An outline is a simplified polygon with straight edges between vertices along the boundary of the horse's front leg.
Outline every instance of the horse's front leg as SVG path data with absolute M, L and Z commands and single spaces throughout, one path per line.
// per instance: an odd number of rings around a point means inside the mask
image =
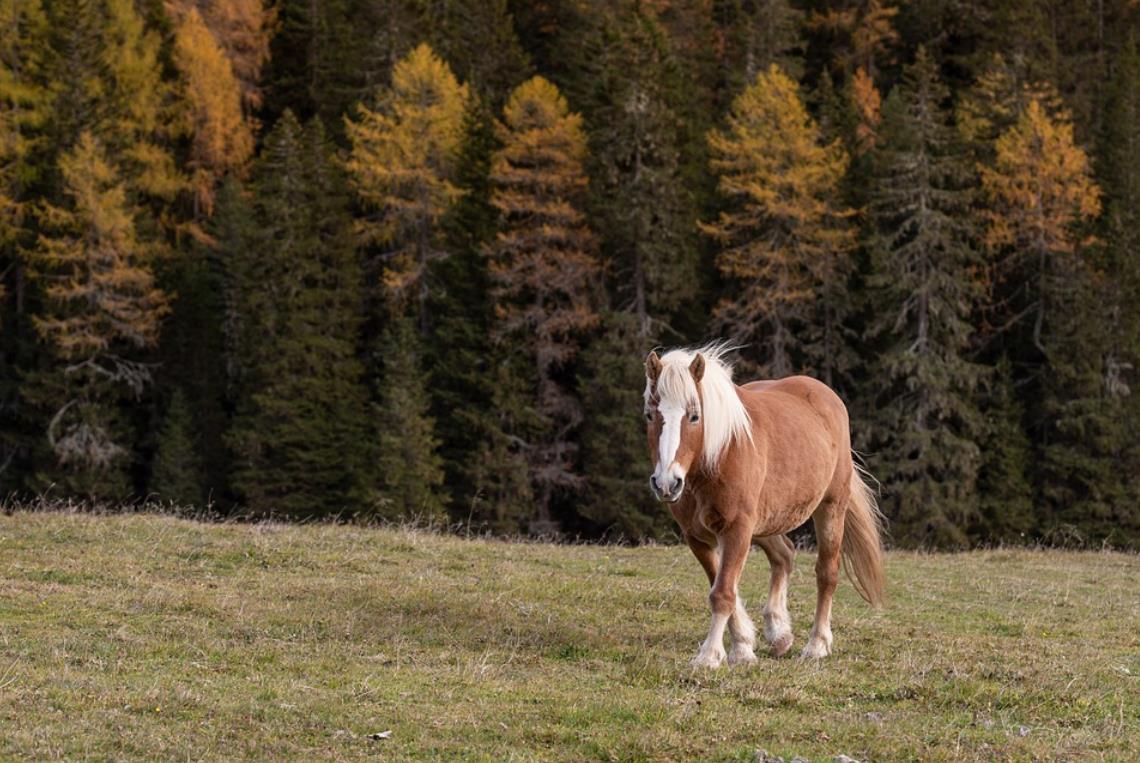
M 755 628 L 746 611 L 743 599 L 737 594 L 735 608 L 728 621 L 727 627 L 730 634 L 732 645 L 728 654 L 729 665 L 752 663 L 756 660 L 754 652 L 756 636 Z M 706 573 L 711 588 L 715 583 L 720 565 L 717 549 L 686 533 L 684 537 L 690 548 Z
M 752 662 L 756 660 L 753 650 L 755 638 L 754 629 L 738 597 L 738 585 L 751 544 L 751 530 L 741 522 L 718 533 L 719 567 L 709 595 L 712 617 L 709 633 L 692 662 L 694 667 L 720 667 L 726 656 L 723 643 L 725 629 L 731 619 L 735 621 L 733 631 L 733 650 L 729 660 L 733 664 Z

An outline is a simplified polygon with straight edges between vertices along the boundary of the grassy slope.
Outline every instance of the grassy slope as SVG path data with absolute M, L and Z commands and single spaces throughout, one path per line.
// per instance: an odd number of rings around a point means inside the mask
M 1079 758 L 1136 759 L 1140 752 L 1140 557 L 1115 554 L 1001 551 L 955 555 L 890 554 L 891 604 L 875 614 L 843 583 L 835 610 L 836 655 L 821 663 L 765 658 L 754 668 L 694 674 L 687 666 L 706 625 L 704 577 L 685 548 L 572 547 L 463 540 L 410 532 L 322 526 L 211 526 L 162 517 L 21 514 L 0 518 L 0 757 L 325 759 L 455 757 L 479 759 L 753 759 L 754 749 L 824 760 L 841 753 L 861 759 Z M 810 555 L 801 553 L 790 593 L 798 646 L 803 646 L 814 595 Z M 759 554 L 746 574 L 743 594 L 759 604 L 767 568 Z M 367 734 L 391 729 L 391 740 L 369 741 Z

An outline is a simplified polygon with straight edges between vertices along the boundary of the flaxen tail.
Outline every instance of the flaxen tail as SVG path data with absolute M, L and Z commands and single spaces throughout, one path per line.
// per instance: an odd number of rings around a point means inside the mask
M 856 464 L 851 477 L 851 488 L 848 509 L 845 517 L 842 553 L 844 568 L 859 594 L 873 606 L 878 607 L 883 603 L 884 580 L 882 537 L 883 516 L 878 507 L 874 493 L 864 478 L 865 471 Z

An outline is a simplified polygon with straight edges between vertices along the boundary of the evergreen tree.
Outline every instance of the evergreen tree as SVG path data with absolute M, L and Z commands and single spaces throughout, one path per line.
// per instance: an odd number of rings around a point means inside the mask
M 721 272 L 732 280 L 733 289 L 716 310 L 716 319 L 739 343 L 763 342 L 758 368 L 764 376 L 786 377 L 807 362 L 799 334 L 812 312 L 817 291 L 844 281 L 854 237 L 837 196 L 848 158 L 838 144 L 821 145 L 820 130 L 801 103 L 795 84 L 774 65 L 734 101 L 726 129 L 709 133 L 713 170 L 719 177 L 719 189 L 729 205 L 716 222 L 702 225 L 702 229 L 723 247 L 717 260 Z M 827 378 L 826 355 L 817 371 Z
M 693 222 L 697 215 L 692 194 L 686 191 L 678 148 L 677 116 L 668 105 L 668 83 L 673 65 L 662 29 L 650 14 L 640 11 L 618 21 L 611 33 L 617 38 L 606 45 L 606 58 L 599 63 L 589 115 L 595 127 L 590 135 L 595 176 L 593 209 L 598 229 L 605 233 L 603 253 L 611 268 L 619 307 L 634 313 L 644 342 L 660 334 L 674 312 L 696 296 L 699 251 L 693 238 Z
M 491 187 L 489 176 L 492 153 L 496 147 L 491 114 L 477 107 L 468 112 L 464 145 L 457 162 L 455 178 L 462 195 L 444 221 L 445 247 L 450 254 L 436 266 L 438 288 L 434 290 L 430 310 L 438 318 L 433 322 L 431 339 L 423 348 L 432 381 L 432 415 L 436 424 L 449 501 L 455 518 L 462 521 L 477 513 L 473 510 L 479 499 L 475 483 L 481 468 L 477 454 L 498 427 L 491 402 L 496 388 L 490 370 L 496 365 L 490 334 L 493 319 L 487 263 L 483 251 L 497 231 L 497 212 L 490 203 Z
M 885 502 L 895 537 L 919 544 L 965 546 L 965 529 L 975 518 L 982 421 L 975 403 L 983 369 L 969 360 L 972 307 L 981 294 L 971 275 L 978 263 L 969 227 L 970 173 L 962 163 L 948 115 L 941 109 L 948 96 L 933 61 L 922 48 L 889 99 L 884 113 L 883 142 L 875 155 L 879 169 L 871 212 L 876 232 L 873 250 L 872 302 L 878 310 L 871 330 L 884 341 L 872 378 L 875 388 L 877 475 L 888 488 Z
M 506 0 L 445 0 L 429 4 L 425 13 L 425 23 L 432 32 L 434 46 L 462 80 L 467 83 L 480 95 L 496 105 L 501 104 L 513 87 L 525 79 L 530 69 L 528 57 L 521 47 Z
M 1118 474 L 1124 477 L 1125 492 L 1115 510 L 1121 529 L 1135 547 L 1140 522 L 1140 485 L 1126 477 L 1140 469 L 1140 396 L 1137 392 L 1136 375 L 1140 365 L 1140 276 L 1140 163 L 1140 50 L 1133 32 L 1120 55 L 1108 93 L 1098 168 L 1105 192 L 1103 284 L 1102 311 L 1108 327 L 1103 368 L 1103 395 L 1118 407 L 1124 438 L 1114 446 Z
M 277 33 L 272 37 L 269 64 L 266 111 L 268 117 L 278 117 L 286 108 L 303 118 L 318 116 L 331 128 L 339 129 L 343 118 L 355 104 L 390 84 L 394 67 L 406 53 L 423 40 L 423 2 L 419 0 L 284 0 L 279 4 Z
M 590 414 L 582 429 L 582 463 L 587 482 L 585 498 L 579 509 L 583 516 L 604 528 L 607 534 L 614 533 L 635 540 L 660 537 L 673 525 L 671 515 L 652 499 L 646 480 L 647 470 L 645 424 L 640 414 L 643 408 L 644 368 L 642 360 L 646 345 L 634 315 L 619 312 L 606 314 L 602 333 L 583 354 L 579 391 L 584 407 Z
M 426 45 L 420 45 L 395 67 L 392 88 L 383 94 L 377 111 L 360 105 L 357 119 L 345 123 L 353 146 L 346 164 L 359 197 L 376 214 L 357 223 L 363 242 L 383 246 L 385 262 L 383 281 L 388 295 L 399 304 L 412 300 L 422 332 L 428 328 L 429 267 L 447 254 L 441 247 L 441 220 L 461 195 L 453 180 L 455 163 L 462 144 L 466 111 L 469 99 L 467 87 L 458 82 L 447 65 Z
M 180 389 L 175 388 L 158 434 L 158 442 L 151 473 L 150 492 L 160 500 L 188 508 L 199 507 L 202 503 L 202 480 L 195 443 L 193 418 L 185 396 Z
M 576 469 L 576 446 L 571 436 L 582 420 L 582 410 L 567 381 L 583 333 L 597 324 L 591 285 L 600 270 L 593 253 L 595 242 L 579 206 L 588 186 L 583 164 L 587 149 L 579 115 L 572 113 L 556 87 L 539 76 L 517 87 L 507 102 L 499 132 L 502 148 L 495 153 L 490 174 L 494 185 L 492 203 L 500 212 L 502 229 L 488 250 L 497 322 L 494 336 L 509 352 L 499 373 L 523 372 L 529 392 L 522 398 L 519 382 L 503 382 L 504 397 L 495 401 L 510 439 L 517 442 L 513 459 L 524 458 L 534 485 L 537 518 L 531 527 L 541 531 L 552 529 L 554 501 L 560 492 L 580 490 L 582 480 Z M 503 465 L 506 471 L 517 470 L 517 462 Z
M 445 519 L 445 505 L 441 488 L 444 474 L 433 423 L 429 415 L 428 380 L 417 353 L 420 340 L 409 318 L 394 316 L 387 330 L 383 348 L 383 373 L 378 410 L 379 445 L 376 465 L 380 482 L 379 514 L 389 519 L 406 518 L 434 521 Z
M 802 74 L 801 50 L 805 45 L 801 32 L 805 13 L 786 0 L 722 0 L 715 14 L 725 37 L 723 64 L 726 69 L 725 84 L 730 91 L 738 91 L 755 81 L 756 77 L 774 64 L 795 79 Z
M 167 295 L 155 287 L 151 264 L 153 252 L 137 235 L 134 211 L 128 204 L 126 187 L 98 141 L 89 133 L 82 134 L 75 148 L 60 159 L 60 169 L 68 200 L 67 206 L 44 205 L 39 218 L 44 232 L 28 256 L 43 287 L 45 309 L 33 320 L 41 337 L 52 348 L 53 368 L 33 380 L 27 396 L 47 409 L 46 433 L 64 482 L 76 492 L 92 495 L 114 494 L 125 489 L 123 468 L 132 444 L 124 435 L 121 416 L 115 409 L 117 397 L 128 392 L 137 397 L 151 380 L 151 368 L 137 360 L 139 351 L 156 345 L 161 318 L 169 311 Z
M 363 509 L 369 486 L 364 467 L 371 459 L 363 370 L 356 355 L 361 306 L 359 273 L 347 223 L 344 181 L 337 170 L 319 122 L 313 122 L 303 131 L 293 114 L 286 112 L 268 137 L 255 171 L 253 211 L 257 226 L 247 251 L 232 253 L 230 306 L 238 313 L 231 335 L 231 362 L 243 369 L 234 420 L 228 438 L 234 459 L 233 485 L 249 508 L 257 514 L 279 513 L 296 517 L 314 517 Z
M 978 473 L 978 515 L 969 528 L 969 536 L 974 543 L 1024 542 L 1037 531 L 1041 519 L 1034 503 L 1033 486 L 1031 482 L 1032 449 L 1024 427 L 1024 409 L 1016 395 L 1013 384 L 1013 370 L 1008 358 L 1003 356 L 994 368 L 981 405 L 985 426 L 981 441 L 983 459 Z

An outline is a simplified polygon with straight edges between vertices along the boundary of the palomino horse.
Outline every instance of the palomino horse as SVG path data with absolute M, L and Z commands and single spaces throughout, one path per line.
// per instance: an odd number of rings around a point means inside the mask
M 875 607 L 882 599 L 883 581 L 880 516 L 874 496 L 853 463 L 847 410 L 838 396 L 823 383 L 804 376 L 734 385 L 731 367 L 722 360 L 726 345 L 712 344 L 695 351 L 674 350 L 660 357 L 654 352 L 646 359 L 645 413 L 654 468 L 650 486 L 658 500 L 667 501 L 685 539 L 710 580 L 711 628 L 692 665 L 717 668 L 726 657 L 723 641 L 726 624 L 731 637 L 728 664 L 754 663 L 755 629 L 738 594 L 738 582 L 753 542 L 765 551 L 771 566 L 770 593 L 763 611 L 764 636 L 776 657 L 786 654 L 794 641 L 785 597 L 795 549 L 785 534 L 813 517 L 818 549 L 816 568 L 818 595 L 814 624 L 802 655 L 817 659 L 831 652 L 830 610 L 839 575 L 840 556 L 858 592 Z

